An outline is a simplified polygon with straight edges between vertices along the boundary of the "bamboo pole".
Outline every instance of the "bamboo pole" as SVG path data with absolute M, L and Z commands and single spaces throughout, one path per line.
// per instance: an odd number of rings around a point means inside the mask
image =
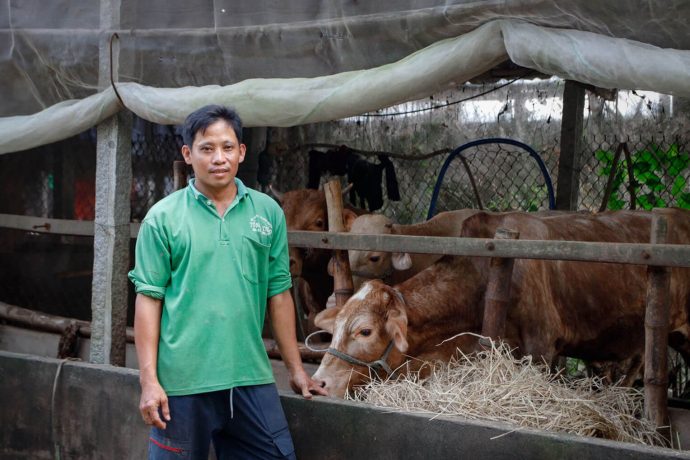
M 659 428 L 668 426 L 667 394 L 668 382 L 668 364 L 667 359 L 670 288 L 670 270 L 666 267 L 649 266 L 647 270 L 647 292 L 645 322 L 645 367 L 644 376 L 645 398 L 645 417 L 654 423 Z M 651 236 L 651 244 L 664 244 L 668 232 L 667 221 L 660 210 L 655 210 L 652 221 Z
M 78 327 L 78 335 L 85 337 L 91 337 L 91 323 L 87 321 L 47 314 L 1 302 L 0 303 L 0 319 L 6 320 L 26 327 L 31 329 L 62 334 L 62 333 L 73 325 Z M 128 327 L 126 330 L 126 341 L 130 343 L 134 343 L 134 336 L 133 329 Z
M 334 291 L 336 298 L 336 306 L 341 307 L 353 295 L 353 285 L 352 276 L 349 264 L 348 253 L 346 250 L 336 250 L 332 259 L 333 267 L 334 287 Z M 328 228 L 329 232 L 345 232 L 342 214 L 343 207 L 342 200 L 342 193 L 340 182 L 336 180 L 332 180 L 325 184 L 324 189 L 327 204 L 328 220 Z
M 485 305 L 482 332 L 483 336 L 496 340 L 505 337 L 505 327 L 510 297 L 510 291 L 512 274 L 514 263 L 514 259 L 510 258 L 499 258 L 495 257 L 490 259 L 490 264 L 487 288 L 485 298 Z M 513 230 L 502 228 L 498 228 L 494 238 L 502 240 L 519 238 L 519 232 Z M 484 341 L 480 341 L 480 345 L 487 345 Z
M 26 329 L 61 334 L 68 332 L 74 331 L 76 335 L 86 338 L 91 338 L 91 322 L 42 313 L 2 302 L 0 302 L 0 319 L 16 325 L 25 327 Z M 315 361 L 321 359 L 323 352 L 315 352 L 311 351 L 302 343 L 298 341 L 298 348 L 303 360 L 308 360 Z M 281 359 L 280 353 L 275 340 L 263 338 L 266 351 L 269 357 L 275 359 Z M 134 343 L 134 336 L 133 329 L 128 327 L 126 331 L 126 338 L 128 343 Z

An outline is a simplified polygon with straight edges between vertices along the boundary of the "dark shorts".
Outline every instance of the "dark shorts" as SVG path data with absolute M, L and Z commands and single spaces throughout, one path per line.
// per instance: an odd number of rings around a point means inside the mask
M 168 422 L 165 430 L 152 428 L 149 440 L 149 459 L 157 460 L 178 459 L 192 459 L 207 460 L 209 455 L 209 446 L 213 443 L 218 460 L 233 459 L 295 459 L 293 443 L 275 384 L 238 387 L 233 389 L 186 396 L 169 396 L 170 412 L 172 420 Z

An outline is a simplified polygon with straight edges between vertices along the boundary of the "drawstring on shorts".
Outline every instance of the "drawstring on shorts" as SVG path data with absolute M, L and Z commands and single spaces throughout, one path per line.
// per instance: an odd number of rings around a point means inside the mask
M 234 416 L 233 401 L 233 389 L 235 388 L 230 388 L 229 398 L 230 412 L 230 417 L 232 420 Z

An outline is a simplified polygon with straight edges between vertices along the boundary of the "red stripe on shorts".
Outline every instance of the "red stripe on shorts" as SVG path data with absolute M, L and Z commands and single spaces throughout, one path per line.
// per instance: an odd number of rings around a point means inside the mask
M 154 444 L 163 449 L 169 451 L 176 453 L 182 453 L 184 449 L 180 448 L 177 448 L 170 446 L 165 445 L 157 441 L 153 438 L 149 436 L 150 442 L 151 440 Z

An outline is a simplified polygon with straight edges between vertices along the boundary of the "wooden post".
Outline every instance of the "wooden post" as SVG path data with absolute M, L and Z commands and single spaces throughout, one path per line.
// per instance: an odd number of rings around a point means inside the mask
M 353 282 L 349 264 L 348 253 L 346 250 L 334 250 L 333 262 L 334 291 L 336 298 L 336 306 L 341 307 L 353 295 Z M 345 232 L 342 214 L 343 207 L 342 200 L 342 193 L 340 183 L 336 180 L 332 180 L 325 184 L 324 189 L 326 198 L 328 214 L 328 230 L 331 232 Z
M 185 161 L 175 160 L 173 163 L 173 172 L 174 186 L 174 190 L 179 190 L 187 186 L 188 180 L 187 169 L 187 165 Z
M 567 80 L 565 84 L 563 99 L 563 112 L 561 128 L 561 145 L 558 168 L 557 185 L 556 208 L 560 210 L 576 210 L 578 204 L 580 165 L 580 156 L 582 148 L 583 117 L 584 107 L 584 88 L 579 83 Z
M 510 298 L 510 291 L 512 274 L 514 263 L 514 259 L 510 258 L 491 258 L 485 302 L 484 317 L 482 331 L 482 336 L 489 337 L 495 341 L 505 337 L 505 326 Z M 519 239 L 519 232 L 503 228 L 498 228 L 495 234 L 495 239 Z M 483 346 L 489 345 L 483 339 L 479 344 Z
M 668 364 L 667 359 L 669 312 L 670 271 L 668 267 L 648 266 L 647 271 L 647 293 L 645 323 L 645 366 L 644 377 L 645 399 L 645 417 L 654 423 L 658 428 L 668 426 L 667 394 L 668 382 Z M 651 244 L 664 244 L 667 236 L 667 221 L 658 209 L 654 211 L 652 220 L 651 237 Z

